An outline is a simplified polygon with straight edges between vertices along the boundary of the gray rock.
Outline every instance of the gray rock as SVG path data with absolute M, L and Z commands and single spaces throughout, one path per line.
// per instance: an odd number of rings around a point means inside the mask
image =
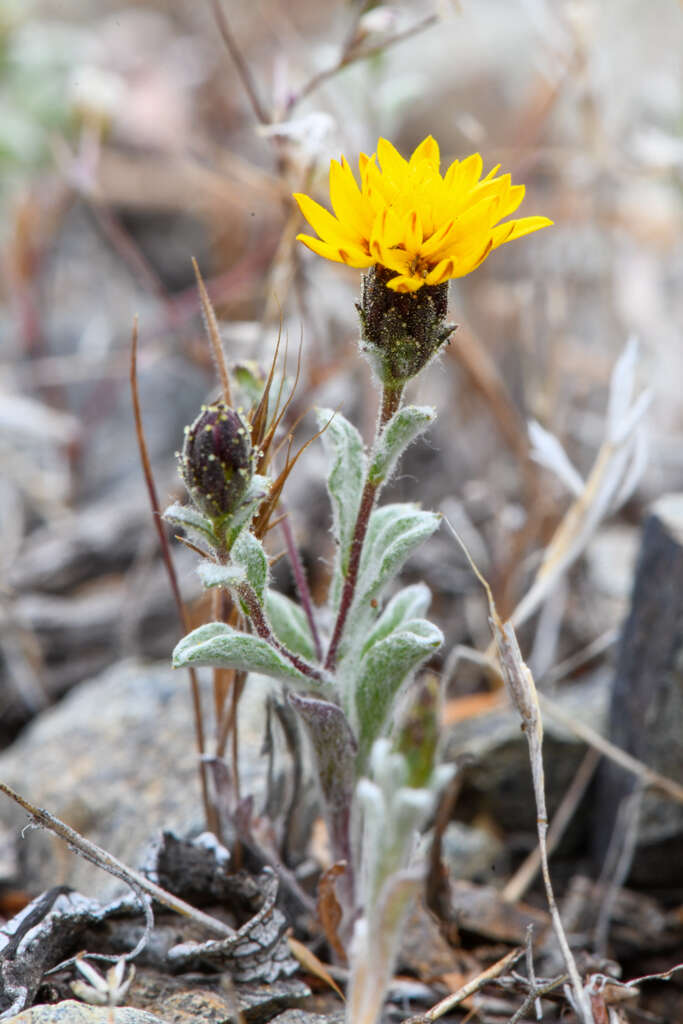
M 310 995 L 310 989 L 300 978 L 280 979 L 270 984 L 255 984 L 233 985 L 226 976 L 222 976 L 217 987 L 209 984 L 192 983 L 182 978 L 175 978 L 156 972 L 140 970 L 127 997 L 131 1004 L 162 1015 L 166 1024 L 195 1024 L 198 1020 L 205 1024 L 232 1024 L 238 1011 L 249 1024 L 260 1024 L 271 1019 L 275 1013 L 294 1005 Z
M 163 664 L 144 665 L 131 660 L 113 667 L 100 676 L 75 688 L 60 704 L 40 715 L 0 757 L 0 777 L 28 800 L 45 808 L 131 866 L 139 865 L 148 846 L 162 828 L 183 834 L 204 828 L 188 676 Z M 120 891 L 120 883 L 68 851 L 62 842 L 42 831 L 22 831 L 27 823 L 26 814 L 7 800 L 0 801 L 0 826 L 14 830 L 20 865 L 20 879 L 8 879 L 35 891 L 63 883 L 103 900 Z M 263 791 L 264 760 L 253 756 L 260 741 L 262 688 L 249 684 L 241 710 L 242 738 L 241 762 L 243 793 L 256 793 L 257 804 Z M 202 688 L 205 714 L 212 706 L 208 677 Z
M 172 1023 L 145 1011 L 130 1007 L 94 1007 L 71 999 L 60 1003 L 39 1005 L 6 1019 L 5 1024 L 170 1024 Z
M 319 1014 L 300 1009 L 290 1009 L 279 1015 L 273 1019 L 272 1024 L 342 1024 L 345 1018 L 344 1010 L 340 1010 L 329 1014 Z

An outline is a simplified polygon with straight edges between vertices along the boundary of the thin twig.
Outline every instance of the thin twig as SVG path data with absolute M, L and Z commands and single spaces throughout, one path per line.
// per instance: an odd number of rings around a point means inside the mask
M 553 685 L 567 677 L 586 664 L 605 652 L 614 645 L 619 636 L 619 628 L 611 627 L 573 654 L 554 665 L 542 674 L 539 680 L 545 687 Z
M 270 123 L 271 119 L 261 102 L 252 76 L 249 68 L 236 41 L 233 36 L 228 22 L 219 0 L 212 0 L 212 6 L 221 36 L 229 53 L 258 121 L 262 124 L 266 125 Z
M 537 811 L 537 827 L 542 873 L 551 920 L 570 980 L 575 1010 L 585 1024 L 595 1024 L 588 996 L 584 990 L 575 960 L 567 939 L 555 899 L 549 871 L 546 840 L 548 827 L 543 759 L 542 754 L 543 727 L 536 689 L 532 674 L 523 660 L 511 620 L 503 623 L 498 614 L 490 586 L 477 567 L 463 542 L 449 522 L 445 520 L 464 553 L 474 573 L 485 591 L 489 608 L 489 621 L 507 691 L 521 719 L 528 744 L 534 795 Z
M 219 377 L 223 399 L 226 406 L 231 407 L 232 403 L 229 376 L 216 316 L 196 260 L 193 256 L 192 263 L 197 281 L 204 321 L 208 337 L 211 345 L 215 363 Z
M 323 655 L 322 646 L 315 618 L 312 598 L 299 551 L 294 538 L 288 513 L 286 511 L 279 521 L 287 548 L 287 552 L 301 606 L 307 618 L 313 641 L 317 660 L 321 662 Z
M 348 66 L 359 61 L 369 59 L 382 53 L 390 47 L 399 43 L 425 30 L 438 21 L 439 17 L 437 13 L 432 13 L 406 29 L 396 33 L 377 44 L 362 50 L 352 49 L 342 53 L 334 64 L 314 74 L 300 90 L 290 98 L 287 104 L 287 112 L 291 113 L 294 107 L 326 81 Z
M 528 923 L 526 930 L 525 957 L 529 984 L 534 993 L 537 987 L 533 958 L 533 923 Z M 537 1020 L 542 1020 L 542 1007 L 539 999 L 536 995 L 533 1001 Z
M 22 807 L 26 811 L 36 824 L 45 828 L 62 839 L 80 856 L 116 877 L 124 881 L 134 889 L 139 889 L 163 905 L 176 912 L 195 921 L 212 932 L 225 937 L 233 937 L 236 933 L 229 926 L 199 910 L 158 886 L 144 875 L 128 866 L 105 850 L 89 840 L 44 809 L 36 806 L 16 792 L 4 782 L 0 781 L 0 790 Z
M 659 973 L 651 974 L 630 980 L 623 984 L 627 987 L 635 987 L 646 981 L 653 980 L 669 980 L 674 974 L 683 969 L 683 963 L 679 963 L 666 971 Z
M 594 949 L 600 955 L 606 955 L 610 924 L 618 894 L 625 882 L 632 863 L 638 836 L 638 829 L 643 793 L 642 780 L 631 793 L 621 801 L 613 838 L 618 850 L 615 866 L 610 865 L 610 849 L 599 882 L 606 889 L 594 931 Z
M 543 711 L 605 756 L 642 780 L 649 787 L 660 790 L 679 803 L 683 803 L 683 785 L 670 778 L 655 771 L 599 734 L 598 732 L 576 718 L 544 694 L 538 693 L 538 701 Z
M 508 1024 L 518 1024 L 538 998 L 553 990 L 567 978 L 566 974 L 552 979 L 541 985 L 533 985 L 530 990 L 523 1003 L 509 1020 Z
M 547 843 L 548 854 L 551 855 L 557 846 L 592 778 L 601 756 L 601 754 L 590 746 L 580 765 L 555 814 L 548 830 Z M 515 902 L 521 899 L 533 881 L 540 867 L 540 850 L 536 846 L 523 862 L 504 888 L 501 895 L 505 901 Z
M 683 803 L 683 785 L 668 777 L 657 772 L 633 756 L 612 743 L 595 730 L 564 709 L 555 701 L 543 693 L 537 692 L 537 698 L 540 706 L 545 715 L 559 723 L 607 758 L 637 777 L 642 779 L 647 786 L 663 792 L 678 803 Z M 458 645 L 448 657 L 444 671 L 445 677 L 450 679 L 460 659 L 464 659 L 479 666 L 499 682 L 504 682 L 500 667 L 496 660 L 495 654 L 483 653 L 464 645 Z
M 403 1024 L 431 1024 L 450 1010 L 459 1005 L 464 1000 L 478 991 L 489 982 L 502 974 L 524 955 L 524 948 L 517 948 L 506 955 L 455 992 L 448 995 L 424 1014 L 417 1015 L 404 1021 Z
M 184 634 L 189 633 L 190 626 L 182 599 L 166 533 L 162 520 L 160 506 L 143 428 L 137 375 L 138 320 L 135 316 L 131 336 L 130 369 L 130 388 L 140 459 L 152 511 L 152 518 L 159 539 L 162 556 Z M 201 760 L 205 752 L 205 742 L 201 696 L 197 675 L 193 668 L 188 668 L 192 699 L 197 749 L 200 758 L 199 771 L 202 799 L 207 827 L 217 835 L 218 818 L 209 798 L 206 769 Z

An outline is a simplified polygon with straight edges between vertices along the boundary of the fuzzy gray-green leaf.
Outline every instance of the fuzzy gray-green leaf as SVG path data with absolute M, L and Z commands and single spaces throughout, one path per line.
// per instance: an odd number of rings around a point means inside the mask
M 231 549 L 242 530 L 250 524 L 262 501 L 267 495 L 271 485 L 271 480 L 265 476 L 255 474 L 252 478 L 248 488 L 239 507 L 227 523 L 225 540 L 227 548 Z
M 243 569 L 247 579 L 262 605 L 268 577 L 268 560 L 262 544 L 255 536 L 245 528 L 236 539 L 231 550 L 231 557 L 235 564 Z
M 309 661 L 315 661 L 315 649 L 306 617 L 301 607 L 281 593 L 268 589 L 266 593 L 265 602 L 266 613 L 272 629 L 277 638 L 288 650 L 300 655 Z
M 340 414 L 327 409 L 319 409 L 318 421 L 321 428 L 326 426 L 322 438 L 330 464 L 327 484 L 333 511 L 333 522 L 335 538 L 338 544 L 338 569 L 344 576 L 347 570 L 352 537 L 361 497 L 366 460 L 362 439 L 357 429 Z
M 373 645 L 363 657 L 360 667 L 360 674 L 356 691 L 356 709 L 358 724 L 360 755 L 360 764 L 364 762 L 375 739 L 380 736 L 389 721 L 403 683 L 421 664 L 433 655 L 443 642 L 443 635 L 436 626 L 424 619 L 416 619 L 407 622 Z
M 340 707 L 332 702 L 297 694 L 289 694 L 289 700 L 301 717 L 310 736 L 316 759 L 319 782 L 324 799 L 334 858 L 350 861 L 351 855 L 350 838 L 351 810 L 355 780 L 355 764 L 357 745 L 346 716 Z
M 213 547 L 217 544 L 210 519 L 192 506 L 174 503 L 164 511 L 163 518 L 173 526 L 182 528 L 189 537 L 208 544 Z
M 387 424 L 378 442 L 369 471 L 369 481 L 374 484 L 384 483 L 392 473 L 397 461 L 412 441 L 417 437 L 435 420 L 436 414 L 432 408 L 409 405 L 397 411 Z
M 423 510 L 415 505 L 404 503 L 383 506 L 375 510 L 371 517 L 361 562 L 357 592 L 359 603 L 365 603 L 379 594 L 384 586 L 399 572 L 406 560 L 421 543 L 433 534 L 440 524 L 440 517 L 435 513 Z
M 429 588 L 423 583 L 418 583 L 406 587 L 397 592 L 391 599 L 377 621 L 374 628 L 366 640 L 362 653 L 366 652 L 369 648 L 408 620 L 420 618 L 426 614 L 431 601 L 431 594 Z
M 237 631 L 224 623 L 213 622 L 194 630 L 180 641 L 173 652 L 173 667 L 208 666 L 256 672 L 280 680 L 300 683 L 309 681 L 288 660 L 261 638 Z
M 216 563 L 207 559 L 201 561 L 197 567 L 197 571 L 205 588 L 221 587 L 227 589 L 233 588 L 246 581 L 246 575 L 244 569 L 239 566 Z

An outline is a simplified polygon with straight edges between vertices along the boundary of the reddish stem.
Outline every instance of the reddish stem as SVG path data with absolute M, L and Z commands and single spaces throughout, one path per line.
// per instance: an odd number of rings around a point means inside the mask
M 366 479 L 360 503 L 350 550 L 348 569 L 344 583 L 338 612 L 325 663 L 325 669 L 329 671 L 333 669 L 346 620 L 354 597 L 363 546 L 374 504 L 381 484 L 373 484 Z M 384 385 L 376 435 L 376 442 L 386 425 L 400 406 L 403 390 L 401 384 L 391 387 Z

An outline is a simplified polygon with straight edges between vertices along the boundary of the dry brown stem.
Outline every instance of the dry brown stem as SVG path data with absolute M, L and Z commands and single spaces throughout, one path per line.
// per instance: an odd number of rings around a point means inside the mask
M 525 952 L 523 948 L 517 948 L 507 954 L 476 977 L 468 982 L 455 992 L 448 995 L 424 1014 L 415 1016 L 406 1020 L 403 1024 L 431 1024 L 479 990 L 489 982 L 504 973 L 518 960 L 523 956 Z
M 184 633 L 189 633 L 190 626 L 182 599 L 166 533 L 162 520 L 161 510 L 144 433 L 138 387 L 137 369 L 138 321 L 136 317 L 133 324 L 131 339 L 130 364 L 130 388 L 140 459 L 151 506 L 154 525 L 158 535 L 164 563 L 180 620 Z M 199 769 L 202 797 L 207 827 L 217 835 L 218 818 L 209 798 L 205 766 L 201 760 L 205 752 L 205 742 L 201 696 L 196 672 L 190 667 L 188 671 L 190 681 L 197 748 L 200 760 Z
M 498 614 L 489 585 L 476 566 L 463 543 L 451 526 L 453 533 L 486 593 L 490 615 L 489 619 L 506 689 L 521 718 L 529 749 L 534 794 L 537 810 L 537 828 L 542 875 L 553 926 L 570 979 L 575 1010 L 584 1024 L 594 1024 L 592 1010 L 567 939 L 555 899 L 548 864 L 547 841 L 548 821 L 545 793 L 544 767 L 542 754 L 543 726 L 535 684 L 531 672 L 523 660 L 511 621 L 503 623 Z
M 235 933 L 228 925 L 206 914 L 158 886 L 144 875 L 128 866 L 105 850 L 89 840 L 46 810 L 36 806 L 15 791 L 4 782 L 0 781 L 0 790 L 22 807 L 36 824 L 50 831 L 67 843 L 69 847 L 85 859 L 130 885 L 134 891 L 140 890 L 161 904 L 178 913 L 193 920 L 215 934 L 225 937 L 233 937 Z

